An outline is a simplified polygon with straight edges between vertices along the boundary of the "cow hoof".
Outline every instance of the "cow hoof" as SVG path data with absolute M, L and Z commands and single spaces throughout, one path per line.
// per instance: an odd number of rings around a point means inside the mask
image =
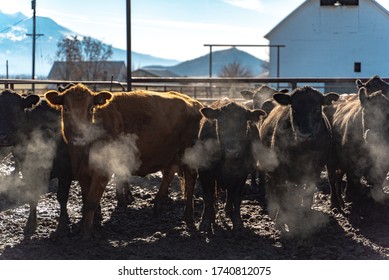
M 212 222 L 209 220 L 202 220 L 200 223 L 199 227 L 199 231 L 201 232 L 205 232 L 207 233 L 212 231 Z
M 70 222 L 64 222 L 66 221 L 61 222 L 61 219 L 55 231 L 52 235 L 52 237 L 57 238 L 55 237 L 60 237 L 65 236 L 71 233 Z
M 117 201 L 118 199 L 117 206 L 119 207 L 123 207 L 123 208 L 127 207 L 127 206 L 132 204 L 135 200 L 135 199 L 131 193 L 127 194 L 129 195 L 119 196 L 118 195 Z
M 234 218 L 232 222 L 233 224 L 233 230 L 234 232 L 241 231 L 244 227 L 243 222 L 240 218 L 238 219 L 237 217 L 235 220 Z
M 23 231 L 25 236 L 30 236 L 34 234 L 37 228 L 37 221 L 33 219 L 29 219 L 26 224 Z
M 153 214 L 155 218 L 156 217 L 160 216 L 163 211 L 162 203 L 160 203 L 156 201 L 154 204 L 153 210 Z
M 94 235 L 92 231 L 90 230 L 82 230 L 80 233 L 80 240 L 84 242 L 86 242 L 91 241 L 94 237 Z
M 193 212 L 192 210 L 188 210 L 186 209 L 183 216 L 183 220 L 188 224 L 192 224 L 194 223 Z

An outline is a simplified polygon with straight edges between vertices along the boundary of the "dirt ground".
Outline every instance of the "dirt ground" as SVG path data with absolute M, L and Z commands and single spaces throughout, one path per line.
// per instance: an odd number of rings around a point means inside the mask
M 71 232 L 66 236 L 54 237 L 59 210 L 55 192 L 56 182 L 51 181 L 51 191 L 41 197 L 38 207 L 38 227 L 36 233 L 31 236 L 24 236 L 23 229 L 28 216 L 29 206 L 12 202 L 5 194 L 0 194 L 0 259 L 50 260 L 143 259 L 234 259 L 291 260 L 295 259 L 310 260 L 334 260 L 338 259 L 359 260 L 389 259 L 389 207 L 385 205 L 372 205 L 361 213 L 358 223 L 352 223 L 348 214 L 330 211 L 328 188 L 324 179 L 315 195 L 315 202 L 308 216 L 295 216 L 293 222 L 298 227 L 297 234 L 281 234 L 275 227 L 273 222 L 263 209 L 264 199 L 261 190 L 251 188 L 248 181 L 245 188 L 245 194 L 242 205 L 242 216 L 245 228 L 239 233 L 232 232 L 230 220 L 224 214 L 222 201 L 218 202 L 217 223 L 212 234 L 199 233 L 197 227 L 201 217 L 202 207 L 201 188 L 196 187 L 195 208 L 195 225 L 188 227 L 182 220 L 184 206 L 178 184 L 178 178 L 173 184 L 163 214 L 158 217 L 153 217 L 153 202 L 161 177 L 156 173 L 143 178 L 134 177 L 131 182 L 135 202 L 126 207 L 117 207 L 113 182 L 108 186 L 102 200 L 102 209 L 103 221 L 95 232 L 95 238 L 88 242 L 81 241 L 76 234 L 81 216 L 80 188 L 75 181 L 72 185 L 68 208 L 72 223 Z

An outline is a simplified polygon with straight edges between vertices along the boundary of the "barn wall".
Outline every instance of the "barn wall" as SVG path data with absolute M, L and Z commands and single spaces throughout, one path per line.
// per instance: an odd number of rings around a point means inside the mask
M 320 6 L 320 1 L 311 0 L 304 3 L 266 36 L 271 44 L 283 44 L 287 46 L 280 51 L 280 77 L 368 77 L 378 74 L 382 76 L 389 75 L 389 26 L 389 14 L 371 1 L 363 0 L 359 1 L 359 6 L 344 6 L 338 7 Z M 277 77 L 277 54 L 275 48 L 271 48 L 269 72 L 271 77 Z M 354 62 L 361 62 L 361 72 L 354 72 Z

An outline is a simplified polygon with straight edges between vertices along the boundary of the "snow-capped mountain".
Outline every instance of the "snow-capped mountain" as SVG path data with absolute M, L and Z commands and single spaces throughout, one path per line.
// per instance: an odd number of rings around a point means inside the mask
M 0 11 L 0 77 L 5 77 L 6 73 L 6 61 L 8 61 L 8 72 L 10 77 L 25 75 L 28 77 L 32 71 L 32 36 L 27 35 L 33 33 L 33 29 L 32 18 L 29 18 L 21 13 L 9 14 L 5 14 Z M 63 36 L 72 35 L 83 35 L 68 29 L 58 24 L 53 20 L 47 17 L 36 17 L 36 31 L 37 35 L 42 34 L 42 36 L 38 36 L 36 42 L 36 57 L 35 72 L 38 77 L 46 77 L 51 68 L 54 61 L 58 42 Z M 138 67 L 149 65 L 161 65 L 170 66 L 179 63 L 179 61 L 160 58 L 135 52 L 132 52 L 132 63 Z M 119 60 L 126 61 L 126 50 L 113 48 L 113 55 L 111 60 Z

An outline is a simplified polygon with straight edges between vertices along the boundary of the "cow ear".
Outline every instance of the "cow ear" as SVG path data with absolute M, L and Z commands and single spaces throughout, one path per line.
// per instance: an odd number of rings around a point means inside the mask
M 22 100 L 23 106 L 23 108 L 27 109 L 32 108 L 32 107 L 40 102 L 40 98 L 39 96 L 34 94 L 31 94 L 23 98 L 23 102 Z
M 102 91 L 98 93 L 94 96 L 94 105 L 101 107 L 102 107 L 109 104 L 109 103 L 113 97 L 112 93 L 107 91 Z
M 331 105 L 333 101 L 337 101 L 339 98 L 339 94 L 332 92 L 329 93 L 324 95 L 323 98 L 323 103 L 322 105 L 326 106 Z
M 257 110 L 248 110 L 248 119 L 249 121 L 258 122 L 261 116 L 265 116 L 267 115 L 265 111 L 260 109 L 255 109 Z
M 50 106 L 54 108 L 59 109 L 59 107 L 63 105 L 63 96 L 59 94 L 59 92 L 53 90 L 45 93 L 44 96 Z
M 363 82 L 359 79 L 358 80 L 357 78 L 356 83 L 358 89 L 365 86 Z
M 360 88 L 358 93 L 360 102 L 363 108 L 366 105 L 369 99 L 368 95 L 365 88 L 363 87 L 361 88 Z
M 251 91 L 247 90 L 242 90 L 241 93 L 242 97 L 247 100 L 252 100 L 254 95 L 255 94 Z
M 278 92 L 285 93 L 289 93 L 289 89 L 282 89 Z
M 278 103 L 283 106 L 290 105 L 291 103 L 291 96 L 289 94 L 281 93 L 276 93 L 273 95 L 273 99 Z
M 217 119 L 220 113 L 220 110 L 218 109 L 214 109 L 206 107 L 204 109 L 203 107 L 200 111 L 203 116 L 208 119 L 213 120 Z

